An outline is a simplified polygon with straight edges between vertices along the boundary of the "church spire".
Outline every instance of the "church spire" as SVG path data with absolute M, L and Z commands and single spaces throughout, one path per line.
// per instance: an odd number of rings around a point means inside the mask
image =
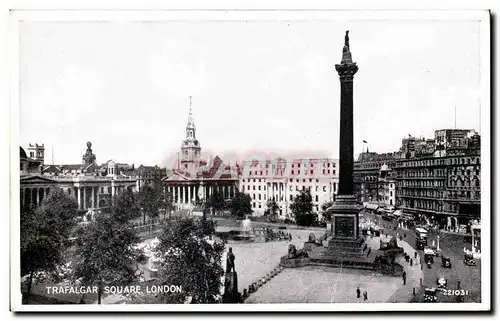
M 192 96 L 189 96 L 189 111 L 187 127 L 189 129 L 194 129 L 195 127 L 193 118 L 192 113 Z

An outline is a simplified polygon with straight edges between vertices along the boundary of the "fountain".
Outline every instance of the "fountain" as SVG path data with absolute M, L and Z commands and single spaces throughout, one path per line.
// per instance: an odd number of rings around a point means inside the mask
M 233 241 L 234 240 L 240 241 L 253 242 L 255 238 L 255 237 L 256 236 L 251 233 L 251 221 L 247 216 L 241 223 L 241 228 L 238 234 L 232 236 Z

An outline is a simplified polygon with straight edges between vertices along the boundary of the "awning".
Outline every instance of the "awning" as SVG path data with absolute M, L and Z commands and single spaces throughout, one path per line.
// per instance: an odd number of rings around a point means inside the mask
M 391 214 L 394 216 L 401 216 L 403 214 L 401 210 L 396 210 Z
M 376 204 L 367 204 L 366 207 L 367 209 L 372 210 L 376 210 L 380 207 Z

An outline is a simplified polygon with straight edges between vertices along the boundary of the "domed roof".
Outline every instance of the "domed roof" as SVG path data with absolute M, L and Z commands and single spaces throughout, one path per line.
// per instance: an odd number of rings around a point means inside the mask
M 27 155 L 24 149 L 20 146 L 20 156 L 21 160 L 23 158 L 27 158 Z

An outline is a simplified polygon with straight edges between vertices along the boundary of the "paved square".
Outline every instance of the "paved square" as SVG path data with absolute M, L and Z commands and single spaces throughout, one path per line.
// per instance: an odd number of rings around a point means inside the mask
M 354 303 L 358 302 L 377 303 L 387 302 L 392 295 L 401 285 L 401 279 L 394 277 L 381 275 L 371 271 L 313 266 L 308 266 L 302 268 L 286 269 L 268 283 L 262 286 L 244 302 L 249 303 Z M 356 288 L 359 287 L 362 292 L 366 290 L 368 294 L 368 301 L 363 301 L 363 297 L 356 299 Z

